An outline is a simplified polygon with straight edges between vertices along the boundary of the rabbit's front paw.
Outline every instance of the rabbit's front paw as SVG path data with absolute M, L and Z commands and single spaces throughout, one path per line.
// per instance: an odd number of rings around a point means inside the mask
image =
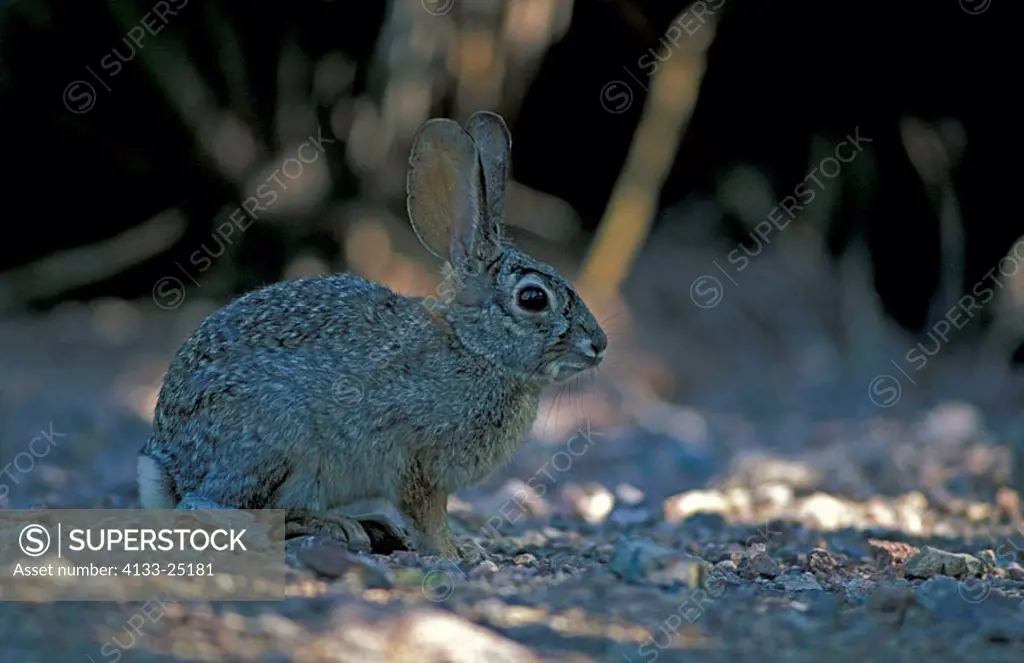
M 370 541 L 372 550 L 375 553 L 388 555 L 395 551 L 409 549 L 408 539 L 403 531 L 383 516 L 371 515 L 357 517 L 358 523 L 362 526 Z
M 350 517 L 332 514 L 324 514 L 289 510 L 286 516 L 286 538 L 291 538 L 299 536 L 317 536 L 345 543 L 349 549 L 355 552 L 370 552 L 372 548 L 370 537 L 364 527 L 355 519 Z
M 478 544 L 468 539 L 456 539 L 449 534 L 445 535 L 423 536 L 418 537 L 417 552 L 422 555 L 437 556 L 447 559 L 472 564 L 478 563 L 487 558 L 487 554 Z

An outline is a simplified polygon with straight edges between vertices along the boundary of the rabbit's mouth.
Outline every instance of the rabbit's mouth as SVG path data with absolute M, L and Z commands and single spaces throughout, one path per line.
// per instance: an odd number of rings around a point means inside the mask
M 542 372 L 549 382 L 554 383 L 558 383 L 563 382 L 573 377 L 586 370 L 594 367 L 600 363 L 600 358 L 587 358 L 574 354 L 561 357 L 549 363 Z

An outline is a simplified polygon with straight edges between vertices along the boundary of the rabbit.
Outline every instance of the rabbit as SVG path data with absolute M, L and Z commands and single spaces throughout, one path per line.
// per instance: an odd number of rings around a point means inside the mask
M 508 245 L 503 233 L 511 138 L 502 116 L 479 110 L 462 126 L 450 119 L 428 119 L 414 135 L 407 181 L 407 210 L 415 233 L 430 253 L 446 262 L 451 296 L 437 300 L 399 295 L 383 286 L 346 273 L 288 280 L 246 294 L 206 318 L 173 358 L 159 393 L 152 434 L 138 456 L 138 488 L 142 508 L 285 509 L 285 536 L 314 535 L 341 540 L 353 551 L 412 549 L 422 554 L 461 558 L 483 552 L 474 542 L 455 541 L 447 519 L 447 496 L 476 484 L 508 459 L 523 442 L 537 414 L 542 388 L 599 365 L 607 349 L 607 336 L 574 288 L 553 268 Z M 327 512 L 362 499 L 387 499 L 405 519 L 408 533 L 380 516 L 341 516 Z

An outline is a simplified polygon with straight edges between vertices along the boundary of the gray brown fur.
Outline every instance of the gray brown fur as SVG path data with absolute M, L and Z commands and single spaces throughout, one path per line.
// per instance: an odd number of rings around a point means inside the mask
M 411 167 L 410 214 L 421 238 L 438 236 L 442 229 L 423 225 L 445 223 L 450 236 L 449 260 L 454 269 L 454 297 L 439 303 L 398 295 L 383 286 L 346 274 L 281 282 L 243 296 L 206 319 L 174 357 L 158 398 L 152 435 L 140 453 L 140 498 L 145 508 L 180 506 L 186 494 L 230 508 L 288 508 L 291 519 L 303 521 L 291 531 L 307 533 L 317 514 L 368 498 L 385 498 L 397 506 L 411 529 L 413 545 L 422 552 L 450 555 L 460 553 L 448 527 L 445 506 L 448 495 L 471 486 L 508 459 L 524 439 L 536 415 L 542 386 L 600 363 L 607 342 L 604 333 L 576 292 L 554 269 L 504 244 L 495 200 L 503 204 L 503 191 L 487 194 L 507 176 L 490 165 L 509 161 L 493 131 L 506 131 L 499 116 L 482 112 L 471 120 L 491 132 L 485 148 L 452 121 L 434 120 L 417 135 Z M 529 283 L 547 291 L 551 306 L 540 314 L 518 306 L 515 292 Z M 360 548 L 368 543 L 349 521 L 338 519 L 331 533 Z M 457 172 L 458 182 L 432 177 L 439 156 Z M 429 200 L 445 198 L 434 210 Z

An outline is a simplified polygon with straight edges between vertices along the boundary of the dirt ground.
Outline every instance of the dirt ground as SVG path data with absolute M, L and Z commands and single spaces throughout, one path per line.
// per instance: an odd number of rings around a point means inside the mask
M 715 309 L 701 309 L 677 294 L 673 304 L 652 288 L 644 296 L 661 302 L 656 314 L 637 319 L 604 371 L 546 402 L 531 438 L 509 466 L 450 503 L 457 530 L 477 538 L 491 559 L 461 566 L 412 554 L 351 555 L 318 541 L 294 541 L 289 598 L 272 603 L 0 603 L 0 663 L 217 661 L 304 662 L 407 661 L 411 662 L 756 661 L 1024 661 L 1024 540 L 1012 449 L 1020 448 L 1019 379 L 961 358 L 954 346 L 919 385 L 902 382 L 896 404 L 884 400 L 896 392 L 869 388 L 873 377 L 894 372 L 887 357 L 904 357 L 906 340 L 852 369 L 831 359 L 827 345 L 776 329 L 730 303 L 736 289 L 759 301 L 757 274 L 752 269 Z M 136 506 L 135 453 L 146 436 L 160 378 L 172 353 L 211 306 L 191 299 L 176 311 L 161 311 L 150 302 L 68 305 L 48 315 L 0 322 L 0 462 L 6 466 L 45 430 L 54 444 L 0 476 L 0 508 L 130 508 Z M 811 325 L 792 310 L 779 319 L 799 330 Z M 645 359 L 633 346 L 665 350 L 661 360 Z M 761 341 L 776 336 L 789 344 L 785 353 Z M 684 322 L 657 326 L 670 313 Z M 784 288 L 768 296 L 794 297 Z

